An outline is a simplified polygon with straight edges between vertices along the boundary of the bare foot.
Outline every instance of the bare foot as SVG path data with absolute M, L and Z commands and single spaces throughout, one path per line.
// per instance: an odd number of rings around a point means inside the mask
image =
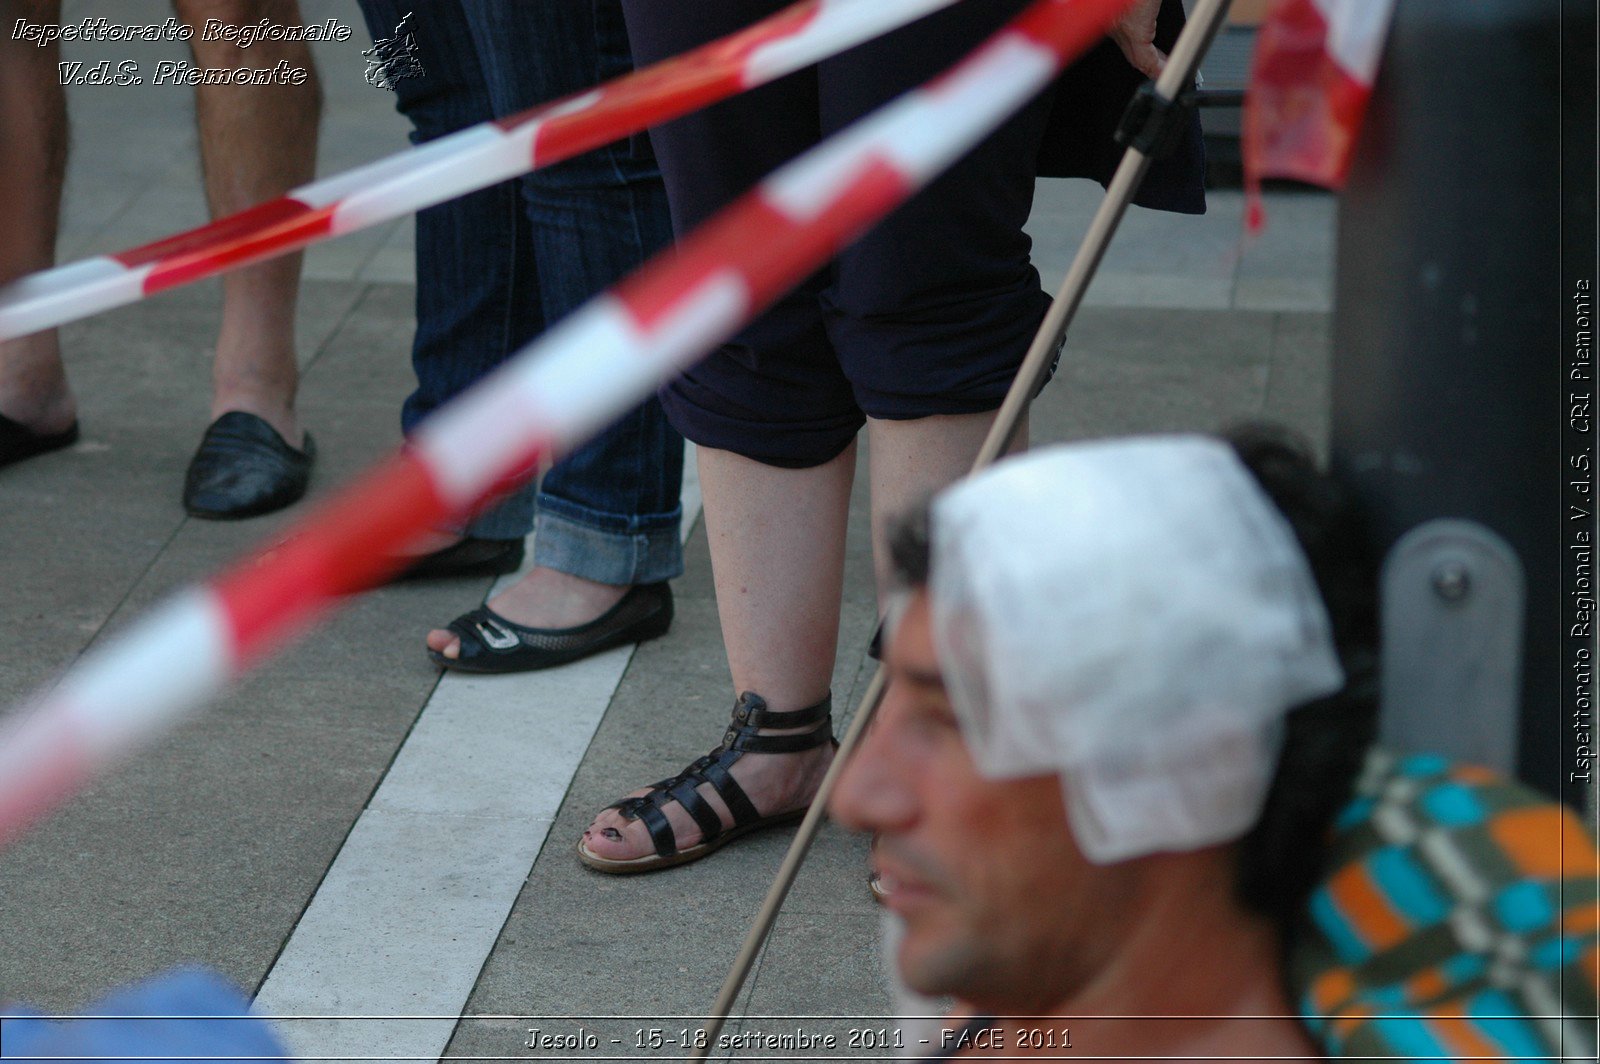
M 50 330 L 0 344 L 0 413 L 42 436 L 66 431 L 76 420 L 77 408 L 60 359 L 56 331 Z
M 556 629 L 575 627 L 595 620 L 618 603 L 630 591 L 630 586 L 599 583 L 541 566 L 531 570 L 516 583 L 488 601 L 488 607 L 508 620 L 527 627 Z M 445 629 L 436 629 L 428 632 L 427 647 L 450 659 L 458 658 L 460 653 L 459 636 Z
M 812 749 L 790 754 L 741 754 L 728 771 L 763 818 L 806 808 L 816 793 L 835 753 L 832 742 Z M 628 861 L 654 855 L 657 851 L 642 818 L 627 819 L 615 807 L 602 810 L 583 834 L 584 845 L 593 856 L 612 861 Z M 678 801 L 666 801 L 662 808 L 672 828 L 677 849 L 681 851 L 700 843 L 703 833 L 689 812 Z M 710 783 L 699 788 L 725 828 L 733 826 L 734 817 Z M 760 736 L 808 733 L 817 729 L 816 725 L 795 729 L 761 729 Z M 650 792 L 647 788 L 634 791 L 628 797 L 640 797 Z

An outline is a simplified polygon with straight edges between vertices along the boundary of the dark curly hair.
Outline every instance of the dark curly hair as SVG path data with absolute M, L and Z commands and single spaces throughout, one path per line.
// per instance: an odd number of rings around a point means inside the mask
M 1243 904 L 1276 920 L 1286 933 L 1292 930 L 1298 911 L 1323 874 L 1330 827 L 1339 809 L 1349 800 L 1357 773 L 1376 733 L 1378 677 L 1378 559 L 1362 509 L 1348 489 L 1318 469 L 1304 440 L 1278 427 L 1249 423 L 1222 433 L 1290 524 L 1309 563 L 1328 614 L 1346 683 L 1338 692 L 1295 708 L 1287 717 L 1285 741 L 1261 818 L 1240 844 L 1237 887 Z
M 1309 445 L 1300 436 L 1280 427 L 1251 422 L 1221 433 L 1287 520 L 1305 554 L 1329 616 L 1346 683 L 1335 694 L 1298 706 L 1287 716 L 1285 740 L 1261 818 L 1238 845 L 1236 887 L 1240 901 L 1248 908 L 1273 919 L 1287 937 L 1292 934 L 1300 907 L 1323 874 L 1329 832 L 1335 814 L 1349 800 L 1356 776 L 1376 730 L 1378 633 L 1377 560 L 1361 508 L 1348 490 L 1318 468 Z M 889 546 L 894 573 L 907 587 L 925 586 L 930 568 L 929 509 L 925 504 L 905 515 L 891 530 Z

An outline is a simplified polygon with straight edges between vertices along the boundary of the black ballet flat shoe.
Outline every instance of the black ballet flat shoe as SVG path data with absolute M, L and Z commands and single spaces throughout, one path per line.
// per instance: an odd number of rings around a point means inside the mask
M 429 648 L 429 659 L 443 668 L 476 673 L 507 673 L 537 670 L 570 663 L 614 647 L 641 642 L 665 635 L 673 619 L 673 598 L 668 583 L 636 585 L 613 608 L 587 624 L 557 629 L 534 628 L 517 624 L 483 606 L 451 621 L 447 629 L 459 639 L 459 656 L 453 659 Z
M 75 421 L 65 430 L 55 433 L 38 433 L 0 413 L 0 468 L 33 457 L 70 446 L 79 439 L 79 424 Z
M 277 511 L 299 500 L 308 489 L 315 452 L 314 442 L 307 432 L 302 450 L 293 449 L 269 423 L 253 414 L 236 411 L 223 414 L 208 427 L 186 473 L 182 504 L 188 514 L 198 518 L 220 520 L 245 518 Z

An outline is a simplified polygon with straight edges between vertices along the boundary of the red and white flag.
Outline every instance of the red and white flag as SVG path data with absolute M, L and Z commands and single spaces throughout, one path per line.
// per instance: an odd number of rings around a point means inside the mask
M 1260 229 L 1263 222 L 1259 184 L 1264 177 L 1283 177 L 1337 189 L 1343 184 L 1376 75 L 1395 0 L 1278 0 L 1259 31 L 1244 111 L 1243 158 L 1251 231 Z

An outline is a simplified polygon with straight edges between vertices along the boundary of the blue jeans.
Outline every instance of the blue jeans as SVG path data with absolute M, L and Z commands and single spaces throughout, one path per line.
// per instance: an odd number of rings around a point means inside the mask
M 401 425 L 406 432 L 590 297 L 606 288 L 672 240 L 670 218 L 658 168 L 641 136 L 419 212 L 416 220 L 417 326 L 412 353 L 418 386 L 405 402 Z M 618 0 L 360 0 L 373 37 L 389 37 L 408 11 L 423 74 L 396 81 L 397 108 L 412 124 L 416 144 L 580 90 L 633 69 Z M 653 397 L 595 439 L 554 465 L 536 488 L 529 486 L 472 519 L 467 534 L 508 540 L 535 531 L 534 563 L 596 581 L 621 585 L 663 581 L 683 572 L 679 534 L 683 444 Z

